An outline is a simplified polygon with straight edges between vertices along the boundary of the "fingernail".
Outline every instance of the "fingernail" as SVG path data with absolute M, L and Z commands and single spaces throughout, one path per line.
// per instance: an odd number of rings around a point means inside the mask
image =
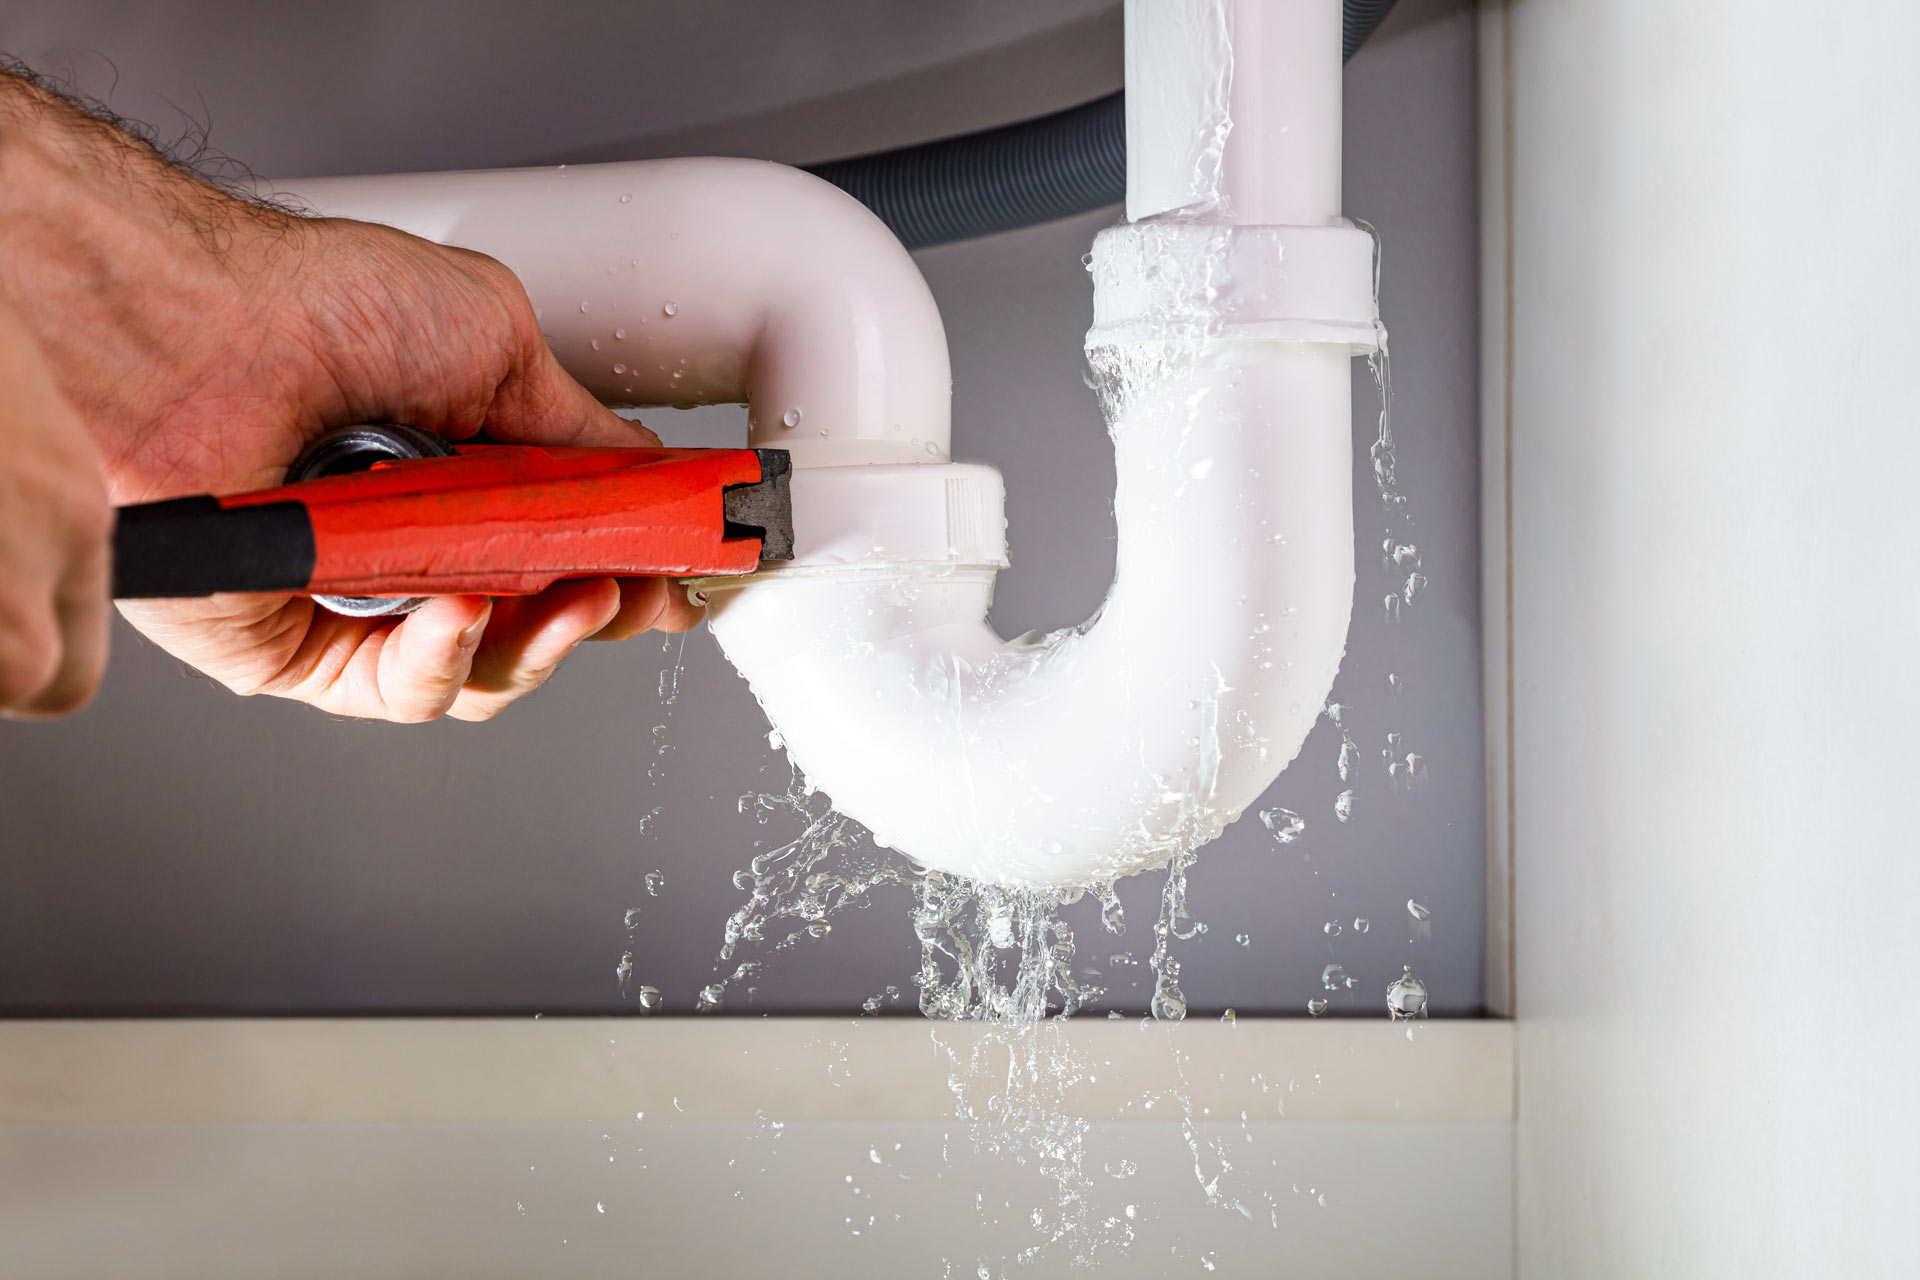
M 484 633 L 488 620 L 488 615 L 483 615 L 468 626 L 460 635 L 458 641 L 459 647 L 463 649 L 471 648 L 478 644 Z

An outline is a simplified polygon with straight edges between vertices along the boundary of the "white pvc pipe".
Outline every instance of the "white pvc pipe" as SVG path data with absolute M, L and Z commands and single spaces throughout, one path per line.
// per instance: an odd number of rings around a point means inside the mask
M 283 186 L 323 214 L 390 224 L 426 238 L 488 253 L 515 269 L 538 307 L 542 329 L 567 369 L 605 402 L 634 405 L 749 404 L 753 445 L 789 449 L 802 467 L 944 459 L 950 445 L 950 374 L 945 336 L 936 305 L 910 256 L 877 218 L 845 193 L 796 169 L 750 159 L 692 158 L 584 166 L 300 180 Z
M 1319 713 L 1343 652 L 1353 580 L 1348 348 L 1341 345 L 1232 340 L 1173 357 L 1185 370 L 1147 384 L 1115 419 L 1117 577 L 1093 626 L 1038 646 L 1003 643 L 985 623 L 992 573 L 963 569 L 777 577 L 718 594 L 712 626 L 808 779 L 885 842 L 938 869 L 996 883 L 1073 884 L 1127 874 L 1211 839 L 1262 792 L 1294 755 Z
M 886 842 L 938 870 L 1003 884 L 1072 885 L 1143 869 L 1214 838 L 1293 758 L 1320 710 L 1343 653 L 1353 587 L 1349 359 L 1373 341 L 1370 239 L 1336 221 L 1339 177 L 1338 0 L 1163 0 L 1129 0 L 1129 120 L 1156 136 L 1129 165 L 1159 217 L 1103 232 L 1094 249 L 1096 323 L 1088 351 L 1103 379 L 1116 454 L 1117 575 L 1101 614 L 1085 627 L 1036 644 L 1003 642 L 985 622 L 995 568 L 1005 562 L 997 482 L 990 469 L 946 464 L 948 365 L 938 317 L 911 260 L 863 209 L 811 177 L 752 162 L 697 160 L 557 170 L 332 180 L 294 187 L 325 211 L 369 218 L 494 254 L 521 275 L 566 366 L 602 397 L 639 404 L 750 400 L 754 443 L 792 448 L 798 559 L 743 580 L 707 580 L 714 630 L 809 781 Z M 1158 17 L 1178 11 L 1195 25 L 1157 57 Z M 1272 89 L 1252 82 L 1293 67 L 1298 78 Z M 1202 130 L 1193 147 L 1176 146 L 1178 129 Z

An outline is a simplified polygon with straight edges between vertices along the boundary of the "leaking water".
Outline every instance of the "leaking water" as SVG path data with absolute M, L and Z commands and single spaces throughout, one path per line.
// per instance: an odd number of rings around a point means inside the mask
M 1055 1192 L 1031 1213 L 1040 1246 L 1059 1246 L 1081 1263 L 1133 1241 L 1136 1205 L 1105 1215 L 1094 1208 L 1095 1177 L 1121 1181 L 1138 1171 L 1133 1161 L 1088 1161 L 1089 1121 L 1075 1111 L 1070 1094 L 1096 1070 L 1061 1024 L 1106 995 L 1099 971 L 1081 958 L 1087 942 L 1066 919 L 1065 910 L 1087 896 L 1100 905 L 1098 932 L 1121 936 L 1129 926 L 1111 881 L 1066 889 L 1025 889 L 980 883 L 915 867 L 877 845 L 863 827 L 840 814 L 795 771 L 783 789 L 739 796 L 737 810 L 759 829 L 783 834 L 733 875 L 743 899 L 723 925 L 713 981 L 697 992 L 692 1007 L 703 1014 L 735 1009 L 752 998 L 748 983 L 777 952 L 830 939 L 836 919 L 883 899 L 907 898 L 920 958 L 911 993 L 925 1017 L 975 1025 L 982 1035 L 943 1041 L 956 1115 L 975 1148 L 1039 1170 Z M 1157 913 L 1139 950 L 1152 979 L 1147 1030 L 1159 1033 L 1188 1015 L 1179 945 L 1206 932 L 1187 905 L 1196 848 L 1224 824 L 1196 802 L 1212 779 L 1204 772 L 1178 780 L 1194 813 L 1190 842 L 1166 849 Z M 1383 330 L 1380 353 L 1370 362 L 1383 403 L 1369 458 L 1386 522 L 1381 564 L 1390 615 L 1400 620 L 1424 598 L 1428 583 L 1396 472 L 1395 444 L 1388 416 L 1389 377 Z M 1339 734 L 1333 816 L 1342 825 L 1375 811 L 1374 788 L 1410 786 L 1426 773 L 1426 759 L 1390 733 L 1382 777 L 1369 771 L 1350 708 L 1335 704 L 1325 710 Z M 1189 1089 L 1172 1094 L 1199 1187 L 1207 1202 L 1251 1218 L 1250 1198 L 1274 1205 L 1273 1193 L 1234 1195 L 1234 1158 L 1224 1138 L 1203 1138 Z M 1106 401 L 1119 402 L 1138 381 L 1167 377 L 1166 361 L 1185 358 L 1176 347 L 1147 362 L 1116 352 L 1094 353 L 1094 383 Z M 1396 1020 L 1426 1017 L 1427 987 L 1408 968 L 1387 991 L 1388 1013 Z M 1258 814 L 1276 846 L 1310 846 L 1307 818 L 1277 805 Z M 678 694 L 679 662 L 661 675 L 662 725 L 649 775 L 657 781 L 671 749 L 664 728 Z M 1015 652 L 1019 662 L 1037 669 L 1084 627 L 1032 639 Z M 1343 994 L 1359 986 L 1348 960 L 1326 962 L 1319 977 L 1324 991 Z M 1368 920 L 1349 911 L 1322 926 L 1329 947 L 1346 932 L 1367 934 Z M 861 1004 L 870 1015 L 903 998 L 891 985 Z M 1104 963 L 1116 972 L 1140 966 L 1134 951 L 1109 951 Z M 662 1007 L 658 989 L 639 985 L 635 999 L 641 1013 Z M 1208 479 L 1209 458 L 1183 463 L 1188 480 Z M 615 969 L 624 993 L 634 978 L 631 951 Z M 1329 1011 L 1331 1001 L 1316 996 L 1305 1008 L 1315 1018 Z M 1168 1038 L 1168 1050 L 1184 1074 L 1181 1042 Z M 657 871 L 645 879 L 650 897 L 662 891 Z M 1408 914 L 1417 926 L 1426 921 L 1409 899 Z M 1204 736 L 1228 736 L 1209 723 Z

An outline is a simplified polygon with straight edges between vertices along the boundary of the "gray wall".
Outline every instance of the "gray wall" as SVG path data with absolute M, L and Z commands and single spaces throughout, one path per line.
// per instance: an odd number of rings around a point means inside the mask
M 1516 1176 L 1519 1273 L 1564 1280 L 1651 1276 L 1784 1278 L 1914 1275 L 1913 1208 L 1920 1185 L 1920 1034 L 1899 993 L 1920 967 L 1915 785 L 1920 607 L 1904 583 L 1920 531 L 1912 360 L 1917 328 L 1920 202 L 1911 142 L 1920 132 L 1919 9 L 1909 3 L 1856 4 L 1809 32 L 1804 9 L 1718 1 L 1570 0 L 1489 10 L 1488 117 L 1504 121 L 1505 189 L 1489 184 L 1489 240 L 1510 272 L 1487 332 L 1511 356 L 1505 422 L 1490 414 L 1510 477 L 1513 794 L 1518 987 Z M 1658 318 L 1686 316 L 1684 344 Z
M 734 811 L 738 794 L 785 784 L 756 706 L 705 635 L 584 649 L 545 690 L 494 724 L 403 727 L 341 722 L 290 704 L 235 698 L 122 630 L 106 691 L 82 717 L 56 725 L 0 724 L 0 1009 L 11 1011 L 608 1011 L 622 1007 L 613 965 L 631 944 L 637 973 L 683 1012 L 710 975 L 723 919 L 740 898 L 729 881 L 768 833 Z M 1106 3 L 903 6 L 873 2 L 702 6 L 699 23 L 669 4 L 576 5 L 528 27 L 525 6 L 465 5 L 439 30 L 414 6 L 260 7 L 19 0 L 0 21 L 0 47 L 105 94 L 122 113 L 169 125 L 174 102 L 213 119 L 213 143 L 270 175 L 634 157 L 706 149 L 805 161 L 1051 110 L 1119 87 L 1118 7 Z M 1377 1016 L 1385 983 L 1409 962 L 1431 983 L 1436 1012 L 1469 1013 L 1481 1006 L 1484 830 L 1478 645 L 1473 12 L 1457 0 L 1408 0 L 1348 70 L 1347 208 L 1382 233 L 1401 469 L 1432 588 L 1396 628 L 1382 619 L 1381 510 L 1368 475 L 1355 473 L 1360 588 L 1349 655 L 1336 689 L 1368 764 L 1350 826 L 1333 819 L 1339 734 L 1324 721 L 1267 799 L 1307 815 L 1306 838 L 1284 849 L 1249 819 L 1207 850 L 1192 877 L 1191 904 L 1210 932 L 1180 949 L 1193 1009 L 1301 1014 L 1331 960 L 1360 979 L 1333 1010 Z M 1112 212 L 920 255 L 954 346 L 956 454 L 995 462 L 1007 475 L 1015 566 L 1001 577 L 995 619 L 1006 632 L 1076 623 L 1098 604 L 1112 567 L 1111 456 L 1079 358 L 1091 300 L 1078 258 Z M 841 918 L 828 939 L 782 953 L 759 983 L 756 1009 L 844 1012 L 891 983 L 903 989 L 917 957 L 902 895 Z M 1158 876 L 1123 885 L 1130 929 L 1108 940 L 1091 913 L 1078 918 L 1083 950 L 1116 986 L 1110 1007 L 1139 1010 Z M 737 409 L 647 415 L 669 442 L 732 443 L 743 429 Z M 678 656 L 685 666 L 663 782 L 647 783 L 659 671 Z M 1424 789 L 1393 796 L 1378 760 L 1389 730 L 1432 762 Z M 1374 435 L 1372 382 L 1357 367 L 1355 433 L 1360 458 Z M 1432 907 L 1431 936 L 1412 937 L 1407 898 Z M 644 917 L 630 944 L 622 913 L 636 903 Z M 664 871 L 663 895 L 645 897 L 642 876 Z

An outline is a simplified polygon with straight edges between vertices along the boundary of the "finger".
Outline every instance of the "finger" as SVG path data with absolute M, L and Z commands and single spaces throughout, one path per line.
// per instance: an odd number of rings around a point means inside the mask
M 649 630 L 677 631 L 684 630 L 703 615 L 701 611 L 687 602 L 685 590 L 677 580 L 661 578 L 630 578 L 619 580 L 621 606 L 612 621 L 588 639 L 596 642 L 625 640 Z
M 403 723 L 416 723 L 437 718 L 449 711 L 469 677 L 491 617 L 491 601 L 485 597 L 459 596 L 433 599 L 392 628 L 379 643 L 376 671 L 378 701 L 384 718 Z
M 79 710 L 93 697 L 104 675 L 108 656 L 111 609 L 107 547 L 104 542 L 88 548 L 71 568 L 55 594 L 54 611 L 60 634 L 59 666 L 46 687 L 25 706 L 26 713 L 38 715 L 67 715 Z
M 15 589 L 0 604 L 0 714 L 15 716 L 30 714 L 33 703 L 54 680 L 61 666 L 61 634 L 51 601 L 30 590 Z
M 114 607 L 137 630 L 163 649 L 243 695 L 263 694 L 301 698 L 297 688 L 322 689 L 346 667 L 369 628 L 365 620 L 343 618 L 329 613 L 307 598 L 263 596 L 247 594 L 173 600 L 120 600 Z
M 698 624 L 707 615 L 703 603 L 695 603 L 682 583 L 676 580 L 664 580 L 667 588 L 666 604 L 653 624 L 653 629 L 671 633 L 679 633 L 689 630 Z
M 558 583 L 536 596 L 498 602 L 494 621 L 482 643 L 466 685 L 447 713 L 464 720 L 487 720 L 546 681 L 562 659 L 587 638 L 608 625 L 620 610 L 621 594 L 611 579 L 591 579 Z
M 120 602 L 119 608 L 135 626 L 162 647 L 242 694 L 275 696 L 302 702 L 335 715 L 406 722 L 426 721 L 445 713 L 467 678 L 491 616 L 491 601 L 482 596 L 437 598 L 403 619 L 340 616 L 305 598 L 260 599 L 248 596 L 218 596 L 205 600 Z

